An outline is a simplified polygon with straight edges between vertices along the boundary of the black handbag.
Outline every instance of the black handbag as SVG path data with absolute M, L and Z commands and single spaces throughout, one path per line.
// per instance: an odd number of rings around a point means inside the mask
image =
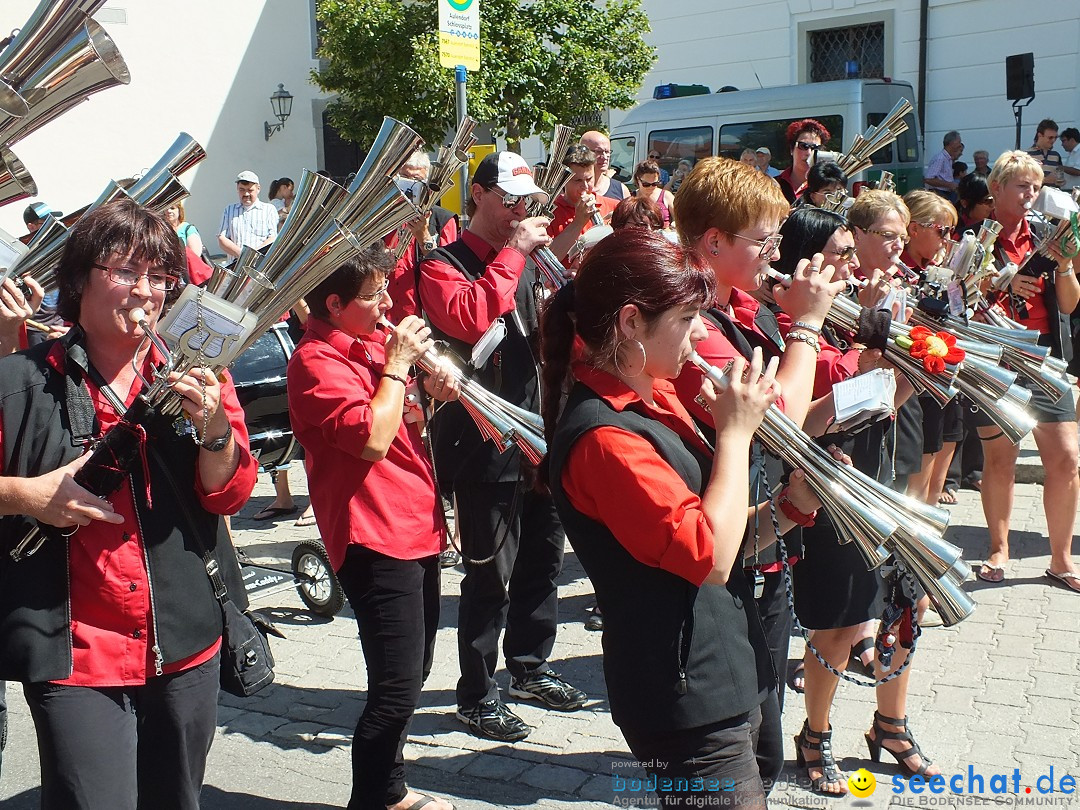
M 262 616 L 248 611 L 242 611 L 229 597 L 225 585 L 218 572 L 217 562 L 206 552 L 203 559 L 222 611 L 223 623 L 220 669 L 220 685 L 223 690 L 238 697 L 247 697 L 255 694 L 274 681 L 273 667 L 275 663 L 267 635 L 271 631 L 281 635 Z

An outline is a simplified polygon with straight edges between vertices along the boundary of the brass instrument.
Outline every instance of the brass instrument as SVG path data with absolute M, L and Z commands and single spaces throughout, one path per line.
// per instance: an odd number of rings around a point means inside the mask
M 961 556 L 961 550 L 941 537 L 948 523 L 948 512 L 891 490 L 854 468 L 840 463 L 802 431 L 773 404 L 767 411 L 755 434 L 767 451 L 805 473 L 807 482 L 831 517 L 841 543 L 854 542 L 871 570 L 881 564 L 892 554 L 903 563 L 923 586 L 947 627 L 960 622 L 974 611 L 974 603 L 959 585 L 970 575 L 970 568 Z M 693 352 L 689 358 L 717 387 L 727 386 L 726 375 Z

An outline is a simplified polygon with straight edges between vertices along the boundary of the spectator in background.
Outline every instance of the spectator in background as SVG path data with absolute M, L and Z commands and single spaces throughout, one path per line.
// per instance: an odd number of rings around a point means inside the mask
M 1063 189 L 1070 190 L 1080 186 L 1080 149 L 1078 145 L 1080 141 L 1080 131 L 1075 127 L 1070 127 L 1062 131 L 1060 138 L 1066 153 L 1063 159 L 1062 170 L 1065 175 Z
M 978 150 L 973 153 L 973 161 L 974 165 L 972 169 L 972 173 L 985 178 L 989 176 L 991 168 L 989 165 L 989 153 L 985 150 Z
M 954 238 L 959 239 L 965 230 L 971 230 L 977 233 L 983 220 L 993 217 L 994 200 L 990 193 L 986 178 L 973 172 L 960 179 L 958 186 L 958 200 L 956 204 L 959 220 L 954 231 Z
M 953 164 L 963 152 L 964 146 L 959 132 L 954 130 L 948 132 L 943 138 L 943 149 L 933 157 L 924 172 L 924 188 L 939 194 L 952 202 L 956 201 L 957 182 L 954 177 Z
M 831 138 L 829 131 L 817 120 L 808 118 L 792 122 L 788 127 L 786 133 L 786 141 L 792 157 L 792 165 L 775 177 L 787 201 L 793 204 L 802 191 L 810 170 L 810 155 Z
M 752 168 L 757 169 L 757 164 L 756 155 L 754 151 L 748 148 L 742 150 L 738 161 Z
M 295 185 L 292 179 L 285 177 L 272 181 L 269 190 L 269 202 L 277 209 L 279 217 L 278 223 L 279 229 L 291 209 L 292 202 L 295 196 Z
M 164 215 L 166 222 L 174 228 L 182 244 L 197 255 L 202 255 L 204 244 L 195 226 L 186 221 L 183 202 L 178 202 L 167 208 Z
M 634 171 L 634 181 L 637 186 L 635 197 L 651 201 L 660 213 L 661 228 L 666 228 L 671 225 L 674 199 L 672 193 L 664 188 L 659 171 L 659 167 L 654 161 L 648 160 L 638 164 Z
M 954 179 L 957 183 L 968 173 L 968 167 L 966 163 L 962 161 L 955 161 L 953 164 L 953 175 Z
M 755 155 L 758 170 L 774 178 L 780 174 L 781 171 L 771 166 L 771 150 L 765 146 L 756 148 Z
M 30 205 L 25 209 L 23 215 L 24 223 L 30 234 L 34 234 L 43 225 L 46 218 L 50 215 L 59 220 L 64 215 L 60 212 L 54 212 L 49 205 L 43 202 L 37 202 Z
M 659 169 L 660 179 L 662 186 L 665 187 L 670 180 L 670 172 L 663 168 L 660 162 L 662 157 L 660 152 L 655 149 L 651 149 L 648 154 L 647 159 L 656 163 Z
M 1043 119 L 1038 125 L 1033 146 L 1026 152 L 1032 157 L 1043 167 L 1043 185 L 1058 188 L 1063 186 L 1065 179 L 1065 174 L 1062 169 L 1063 162 L 1060 154 L 1053 148 L 1058 136 L 1058 125 L 1051 119 Z
M 261 248 L 270 244 L 277 235 L 278 215 L 277 209 L 271 204 L 261 202 L 258 197 L 261 188 L 258 177 L 253 171 L 245 170 L 237 175 L 236 185 L 239 202 L 228 205 L 224 211 L 218 237 L 219 244 L 224 252 L 234 258 L 238 258 L 243 247 Z
M 677 192 L 683 181 L 690 173 L 693 167 L 692 161 L 688 159 L 683 159 L 678 162 L 676 170 L 672 175 L 669 183 L 665 189 L 673 194 Z
M 621 200 L 629 196 L 629 191 L 623 183 L 609 175 L 609 170 L 612 152 L 609 138 L 604 133 L 597 131 L 588 131 L 581 136 L 580 143 L 592 150 L 596 158 L 594 188 L 596 196 L 609 197 L 617 201 Z

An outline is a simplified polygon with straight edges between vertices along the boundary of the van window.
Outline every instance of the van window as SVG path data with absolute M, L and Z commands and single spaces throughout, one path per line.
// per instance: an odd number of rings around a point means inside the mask
M 691 168 L 700 160 L 713 155 L 714 130 L 711 126 L 695 127 L 664 130 L 654 130 L 649 133 L 647 154 L 654 151 L 660 154 L 659 165 L 674 178 L 680 178 L 687 173 L 684 165 L 681 174 L 679 163 L 686 162 Z
M 636 137 L 632 136 L 614 137 L 610 139 L 612 153 L 610 159 L 610 166 L 616 171 L 614 178 L 626 184 L 631 181 L 635 164 L 635 157 Z
M 811 117 L 818 121 L 829 131 L 831 139 L 822 147 L 829 151 L 841 151 L 843 140 L 843 117 L 839 115 L 828 115 L 824 116 L 809 116 L 723 125 L 720 129 L 720 155 L 737 161 L 745 148 L 753 150 L 763 146 L 768 147 L 772 154 L 771 164 L 774 168 L 785 169 L 791 165 L 791 157 L 786 141 L 786 129 L 792 122 L 807 117 Z
M 898 148 L 898 156 L 894 162 L 907 163 L 918 162 L 918 146 L 915 134 L 916 130 L 914 115 L 909 113 L 903 120 L 908 125 L 908 129 L 897 138 L 895 144 Z M 876 165 L 894 163 L 893 144 L 889 144 L 871 156 L 872 163 Z M 877 126 L 885 117 L 885 113 L 876 112 L 867 114 L 867 126 Z

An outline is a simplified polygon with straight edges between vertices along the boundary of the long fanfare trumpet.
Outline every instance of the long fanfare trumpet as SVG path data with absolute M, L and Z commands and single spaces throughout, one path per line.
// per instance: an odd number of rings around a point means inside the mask
M 555 200 L 562 192 L 573 173 L 562 161 L 573 137 L 572 129 L 558 123 L 555 128 L 547 165 L 534 181 L 548 196 L 545 202 L 536 197 L 530 197 L 526 204 L 528 216 L 549 216 Z M 568 278 L 567 270 L 559 259 L 547 246 L 534 249 L 531 255 L 546 285 L 551 289 L 558 289 L 565 285 Z
M 802 431 L 774 405 L 768 409 L 755 435 L 766 449 L 794 467 L 804 471 L 807 482 L 830 516 L 842 543 L 854 542 L 871 569 L 885 562 L 891 554 L 901 561 L 922 584 L 947 627 L 957 623 L 972 613 L 975 604 L 959 586 L 970 574 L 970 568 L 961 556 L 961 550 L 942 538 L 949 517 L 947 512 L 891 490 L 854 468 L 840 463 Z M 719 388 L 727 385 L 726 375 L 693 352 L 689 359 Z
M 412 201 L 422 216 L 426 216 L 443 196 L 456 186 L 456 177 L 463 166 L 467 165 L 470 159 L 470 154 L 478 139 L 474 132 L 477 122 L 470 117 L 464 116 L 450 145 L 440 147 L 436 160 L 432 163 L 427 182 L 417 183 L 418 195 Z M 400 259 L 410 245 L 410 233 L 405 225 L 398 232 L 398 244 L 395 250 L 395 258 Z
M 533 466 L 538 465 L 547 452 L 547 446 L 543 433 L 543 422 L 540 416 L 525 409 L 514 405 L 488 391 L 465 374 L 450 354 L 431 348 L 416 361 L 416 365 L 427 374 L 434 374 L 443 369 L 447 370 L 460 386 L 459 401 L 473 420 L 484 438 L 493 442 L 504 452 L 515 445 Z
M 811 152 L 810 165 L 821 161 L 830 160 L 835 161 L 848 177 L 852 177 L 858 173 L 873 166 L 871 156 L 878 151 L 896 140 L 899 135 L 908 130 L 908 124 L 902 119 L 913 111 L 912 104 L 906 99 L 900 99 L 894 107 L 878 125 L 869 127 L 862 135 L 857 135 L 847 153 L 826 152 L 817 150 Z
M 270 251 L 249 264 L 264 286 L 259 288 L 257 296 L 247 295 L 245 307 L 202 288 L 187 287 L 155 330 L 139 309 L 129 314 L 144 330 L 144 343 L 152 343 L 166 359 L 144 383 L 144 389 L 116 426 L 108 430 L 86 464 L 75 474 L 75 481 L 101 497 L 109 497 L 124 481 L 127 463 L 138 457 L 141 425 L 146 419 L 179 415 L 181 398 L 171 387 L 170 375 L 203 366 L 218 374 L 304 296 L 347 260 L 418 213 L 391 180 L 413 149 L 407 149 L 396 164 L 386 151 L 400 152 L 398 138 L 379 139 L 360 169 L 365 178 L 358 191 L 349 193 L 331 181 L 305 170 L 293 207 Z M 10 553 L 15 561 L 35 552 L 46 539 L 41 525 L 35 526 Z M 383 130 L 408 128 L 386 119 Z M 224 276 L 222 284 L 230 284 L 232 277 Z M 245 290 L 243 283 L 229 289 Z

